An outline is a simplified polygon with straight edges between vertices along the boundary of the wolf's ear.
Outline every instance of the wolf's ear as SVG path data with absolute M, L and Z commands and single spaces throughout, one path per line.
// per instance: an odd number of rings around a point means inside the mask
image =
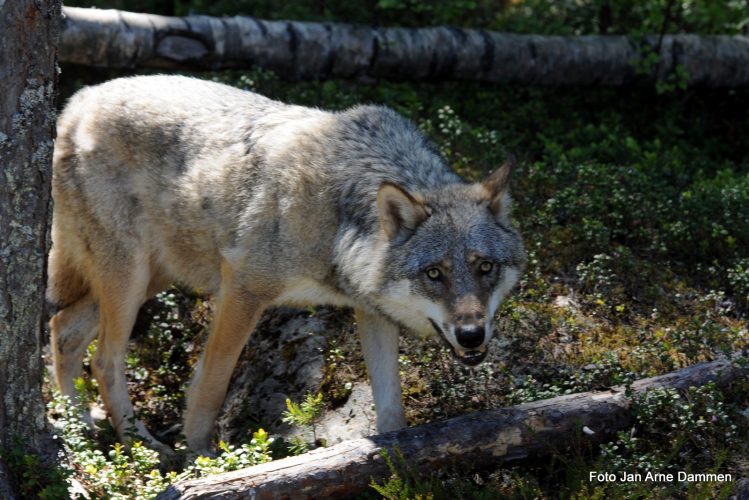
M 505 219 L 509 214 L 510 197 L 508 191 L 509 185 L 509 180 L 511 172 L 514 167 L 514 159 L 508 159 L 502 166 L 481 183 L 486 191 L 489 198 L 489 208 L 493 215 L 498 219 Z
M 428 212 L 423 202 L 420 198 L 409 193 L 398 185 L 385 181 L 380 187 L 377 194 L 377 206 L 380 223 L 385 233 L 390 240 L 404 238 L 410 235 L 428 216 Z

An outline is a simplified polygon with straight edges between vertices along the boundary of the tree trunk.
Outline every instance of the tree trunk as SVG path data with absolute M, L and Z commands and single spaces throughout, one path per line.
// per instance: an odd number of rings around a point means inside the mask
M 386 78 L 400 80 L 465 80 L 550 85 L 621 85 L 665 80 L 676 75 L 675 70 L 680 64 L 688 71 L 688 85 L 714 87 L 739 87 L 749 85 L 749 37 L 683 35 L 651 36 L 639 43 L 625 36 L 549 36 L 500 33 L 450 27 L 409 28 L 377 28 L 360 25 L 287 21 L 267 21 L 246 17 L 216 18 L 204 16 L 169 17 L 112 10 L 98 10 L 67 7 L 59 58 L 64 62 L 115 68 L 133 68 L 144 67 L 195 70 L 259 67 L 270 69 L 289 79 L 362 78 Z M 645 49 L 659 51 L 660 62 L 638 75 L 632 60 L 639 60 Z
M 403 455 L 407 464 L 422 471 L 437 470 L 448 463 L 459 462 L 482 466 L 495 466 L 499 463 L 562 452 L 573 443 L 584 446 L 600 443 L 631 424 L 630 407 L 631 399 L 625 395 L 625 388 L 617 387 L 605 392 L 591 392 L 568 395 L 506 408 L 479 412 L 372 437 L 347 441 L 331 447 L 241 470 L 175 484 L 159 497 L 163 500 L 208 497 L 235 498 L 314 498 L 347 497 L 366 489 L 372 480 L 386 477 L 389 471 L 380 454 L 380 450 L 397 448 Z M 637 394 L 656 387 L 670 387 L 681 390 L 714 381 L 720 386 L 726 386 L 734 380 L 743 380 L 749 373 L 749 367 L 738 367 L 726 359 L 697 365 L 662 376 L 641 380 L 633 384 L 632 393 Z
M 56 48 L 60 24 L 60 0 L 0 0 L 0 79 L 2 86 L 0 93 L 0 237 L 0 386 L 2 393 L 0 400 L 0 450 L 20 446 L 28 453 L 42 453 L 47 447 L 45 428 L 45 408 L 41 391 L 43 373 L 42 350 L 45 328 L 44 299 L 50 206 L 51 164 L 55 123 L 56 67 Z M 4 466 L 0 469 L 0 491 L 8 491 L 8 480 Z

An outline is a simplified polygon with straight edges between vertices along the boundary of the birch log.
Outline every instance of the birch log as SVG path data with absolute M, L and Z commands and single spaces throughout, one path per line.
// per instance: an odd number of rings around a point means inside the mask
M 113 10 L 102 10 L 67 7 L 60 47 L 60 61 L 86 65 L 115 68 L 151 68 L 201 70 L 259 67 L 270 69 L 287 79 L 313 79 L 344 78 L 412 80 L 465 80 L 550 85 L 622 85 L 667 79 L 680 64 L 688 71 L 690 85 L 712 87 L 740 87 L 749 85 L 749 37 L 677 35 L 646 37 L 640 44 L 625 36 L 548 36 L 512 34 L 450 27 L 404 28 L 379 28 L 362 25 L 262 20 L 249 17 L 170 17 Z M 650 74 L 637 75 L 633 65 L 646 45 L 660 52 L 660 61 Z
M 372 480 L 387 477 L 389 472 L 380 454 L 381 450 L 397 447 L 403 454 L 408 465 L 423 471 L 436 470 L 448 463 L 458 462 L 478 466 L 495 466 L 500 463 L 546 455 L 554 451 L 562 454 L 568 446 L 600 443 L 631 424 L 630 408 L 631 400 L 622 386 L 607 391 L 573 394 L 501 409 L 478 412 L 385 434 L 349 441 L 296 456 L 241 470 L 175 484 L 158 498 L 164 500 L 202 498 L 243 498 L 264 499 L 348 497 L 367 488 Z M 681 390 L 715 381 L 718 386 L 726 386 L 735 380 L 743 380 L 749 373 L 749 367 L 739 367 L 726 359 L 692 366 L 672 373 L 635 382 L 631 392 L 637 394 L 656 387 L 669 387 Z

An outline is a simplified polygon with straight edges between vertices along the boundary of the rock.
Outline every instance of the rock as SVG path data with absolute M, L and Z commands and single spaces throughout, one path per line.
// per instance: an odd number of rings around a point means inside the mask
M 302 311 L 290 309 L 275 309 L 265 315 L 252 335 L 237 364 L 218 424 L 220 439 L 234 443 L 245 440 L 244 436 L 260 425 L 270 432 L 285 434 L 289 429 L 281 420 L 286 398 L 297 401 L 307 393 L 317 391 L 323 378 L 324 354 L 327 347 L 327 323 L 321 318 Z
M 558 308 L 564 308 L 577 309 L 578 306 L 575 300 L 569 296 L 559 295 L 554 299 L 553 305 Z
M 375 433 L 375 421 L 371 389 L 365 381 L 354 383 L 349 398 L 342 406 L 325 412 L 321 417 L 314 436 L 310 430 L 292 428 L 281 420 L 288 398 L 296 402 L 302 401 L 307 393 L 319 393 L 325 374 L 325 358 L 330 337 L 337 336 L 349 323 L 351 314 L 339 309 L 319 308 L 313 315 L 308 311 L 284 308 L 269 311 L 253 333 L 238 362 L 218 424 L 218 438 L 236 444 L 246 441 L 251 432 L 261 426 L 271 434 L 287 439 L 298 435 L 308 442 L 317 440 L 330 444 Z
M 354 439 L 376 434 L 376 417 L 373 398 L 370 385 L 364 382 L 357 382 L 353 385 L 348 399 L 344 405 L 336 409 L 327 412 L 323 415 L 319 424 L 317 434 L 326 440 L 327 446 L 347 440 Z

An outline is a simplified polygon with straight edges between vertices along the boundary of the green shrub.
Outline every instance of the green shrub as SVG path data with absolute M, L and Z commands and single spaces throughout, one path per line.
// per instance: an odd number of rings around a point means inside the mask
M 736 261 L 727 271 L 728 281 L 732 289 L 737 300 L 745 307 L 749 307 L 749 258 L 745 258 Z
M 305 430 L 311 430 L 313 443 L 306 443 L 303 438 L 296 436 L 291 439 L 289 450 L 290 454 L 297 455 L 305 453 L 317 445 L 317 424 L 325 407 L 322 392 L 316 395 L 310 394 L 306 395 L 304 401 L 300 404 L 291 401 L 290 399 L 286 399 L 287 411 L 284 412 L 282 420 L 286 423 L 299 427 Z
M 61 473 L 71 489 L 75 483 L 97 498 L 126 499 L 153 499 L 175 481 L 230 471 L 270 461 L 270 447 L 272 440 L 262 428 L 254 433 L 250 442 L 237 447 L 223 443 L 219 444 L 220 453 L 215 457 L 198 456 L 179 473 L 173 471 L 164 473 L 160 470 L 159 454 L 136 440 L 128 449 L 120 443 L 113 444 L 106 454 L 100 449 L 100 444 L 90 436 L 90 430 L 83 420 L 80 407 L 71 404 L 68 398 L 57 394 L 49 404 L 49 410 L 55 419 L 55 427 L 60 430 L 65 454 L 61 467 L 68 467 L 72 473 Z M 55 485 L 53 498 L 61 498 L 66 495 L 55 496 L 65 489 Z
M 674 389 L 656 388 L 634 399 L 632 410 L 635 418 L 635 425 L 631 430 L 618 433 L 618 440 L 601 446 L 601 457 L 594 470 L 639 473 L 644 477 L 649 472 L 672 473 L 676 478 L 678 471 L 728 472 L 725 468 L 726 460 L 731 449 L 738 450 L 747 430 L 739 431 L 736 408 L 726 403 L 723 393 L 712 382 L 698 388 L 691 387 L 683 397 Z M 672 483 L 615 483 L 606 486 L 610 494 L 630 496 L 644 495 L 650 498 L 670 498 L 687 494 L 691 498 L 700 490 L 702 498 L 714 497 L 731 489 L 731 483 L 699 483 L 689 484 L 676 481 Z
M 28 451 L 28 446 L 21 440 L 17 440 L 8 446 L 0 447 L 0 458 L 9 476 L 2 478 L 17 487 L 17 492 L 24 498 L 54 499 L 65 498 L 67 494 L 67 481 L 71 473 L 53 464 L 43 462 L 37 454 Z

